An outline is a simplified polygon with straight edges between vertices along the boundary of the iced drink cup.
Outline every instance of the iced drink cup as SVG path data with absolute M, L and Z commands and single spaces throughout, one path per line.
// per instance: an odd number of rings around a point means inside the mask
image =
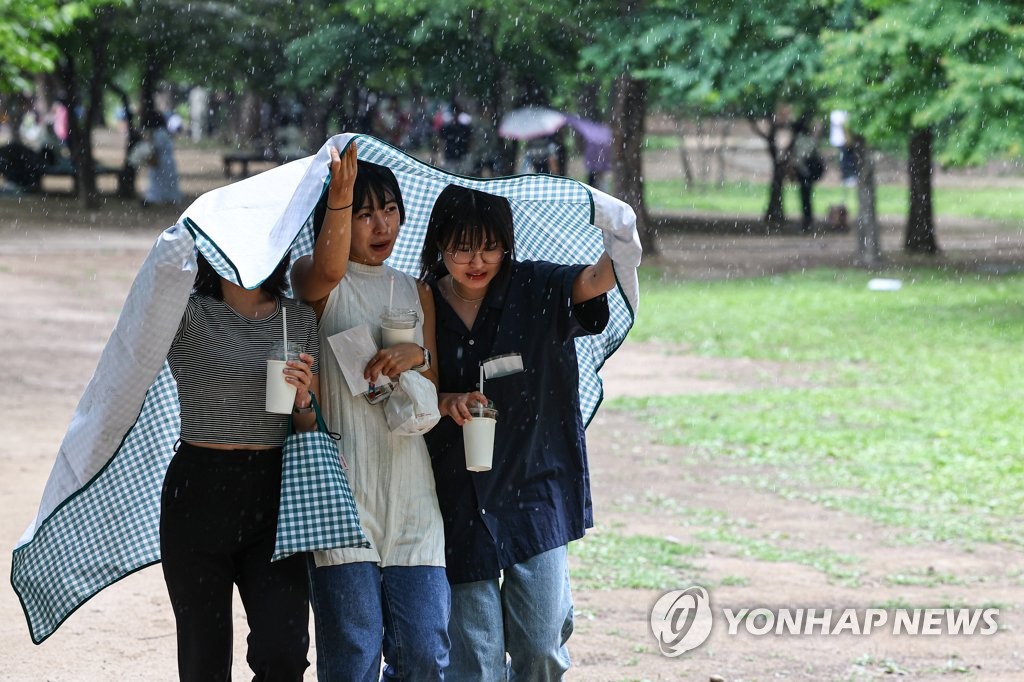
M 415 343 L 415 330 L 418 317 L 416 310 L 409 308 L 397 308 L 390 307 L 380 316 L 382 347 L 387 348 L 404 342 Z
M 492 406 L 478 405 L 468 408 L 473 418 L 462 425 L 467 470 L 474 472 L 481 472 L 490 470 L 492 466 L 493 449 L 497 412 Z
M 272 346 L 267 362 L 265 410 L 272 413 L 290 414 L 293 410 L 296 393 L 296 386 L 286 381 L 283 373 L 287 360 L 298 360 L 302 345 L 298 343 L 288 342 L 288 351 L 286 356 L 283 342 L 276 342 Z

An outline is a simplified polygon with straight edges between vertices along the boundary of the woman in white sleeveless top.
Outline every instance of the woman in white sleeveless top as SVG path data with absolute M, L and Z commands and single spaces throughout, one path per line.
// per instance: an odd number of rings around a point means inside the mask
M 311 591 L 316 627 L 318 679 L 377 682 L 383 652 L 385 680 L 440 680 L 448 659 L 450 594 L 444 567 L 444 534 L 428 452 L 422 437 L 391 434 L 384 415 L 382 403 L 371 404 L 365 395 L 352 396 L 327 338 L 366 323 L 380 346 L 380 315 L 391 300 L 394 306 L 415 309 L 423 325 L 417 325 L 414 342 L 398 344 L 379 351 L 366 368 L 367 380 L 381 373 L 393 378 L 405 371 L 420 371 L 436 385 L 438 376 L 429 364 L 434 345 L 434 314 L 432 293 L 409 276 L 385 265 L 405 216 L 401 193 L 393 173 L 384 167 L 357 160 L 354 141 L 342 157 L 332 148 L 331 175 L 324 218 L 312 254 L 297 261 L 291 275 L 296 294 L 311 305 L 319 316 L 322 352 L 320 384 L 328 427 L 342 434 L 342 447 L 364 530 L 372 545 L 370 549 L 352 548 L 315 552 L 311 564 Z

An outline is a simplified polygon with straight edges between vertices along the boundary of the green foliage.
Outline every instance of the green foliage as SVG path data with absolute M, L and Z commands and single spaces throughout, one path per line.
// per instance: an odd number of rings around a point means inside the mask
M 40 73 L 53 72 L 58 55 L 57 38 L 71 31 L 76 22 L 90 17 L 96 8 L 107 5 L 123 4 L 128 0 L 80 0 L 72 2 L 61 2 L 57 0 L 0 0 L 0 92 L 23 92 L 31 89 L 31 76 Z
M 118 63 L 131 64 L 140 72 L 148 66 L 172 80 L 238 90 L 249 89 L 266 96 L 275 90 L 275 75 L 281 68 L 281 55 L 288 40 L 295 34 L 308 30 L 314 7 L 271 0 L 210 0 L 203 2 L 188 0 L 150 0 L 116 16 L 117 52 L 115 59 Z
M 683 211 L 700 213 L 757 216 L 763 209 L 763 197 L 768 190 L 765 183 L 739 182 L 683 188 L 678 179 L 650 179 L 645 182 L 646 198 L 650 211 Z M 936 214 L 945 217 L 972 218 L 1005 221 L 1007 229 L 1018 230 L 1024 219 L 1024 194 L 1013 192 L 1004 187 L 949 186 L 944 184 L 932 190 Z M 905 185 L 886 184 L 877 186 L 877 214 L 884 217 L 906 217 L 908 204 L 908 190 Z M 815 215 L 822 217 L 829 205 L 843 203 L 848 206 L 851 218 L 857 213 L 856 192 L 837 186 L 820 184 L 815 187 L 813 198 Z M 800 211 L 798 187 L 787 183 L 784 196 L 787 215 L 798 215 Z
M 911 131 L 932 127 L 936 132 L 936 157 L 945 164 L 978 164 L 1001 152 L 1019 153 L 1024 111 L 1024 28 L 1020 6 L 992 0 L 954 0 L 940 5 L 903 0 L 874 3 L 878 11 L 861 19 L 855 31 L 827 31 L 822 38 L 825 66 L 819 80 L 832 93 L 831 104 L 852 111 L 851 125 L 875 146 L 902 147 Z
M 1024 396 L 1024 369 L 1012 360 L 1024 338 L 1024 275 L 999 279 L 928 271 L 889 273 L 906 281 L 898 292 L 870 292 L 866 286 L 869 273 L 818 271 L 799 276 L 696 284 L 662 282 L 652 273 L 644 273 L 645 298 L 631 339 L 672 342 L 692 353 L 780 361 L 789 386 L 726 394 L 619 400 L 612 405 L 631 409 L 656 426 L 666 441 L 694 447 L 699 456 L 750 464 L 750 475 L 732 482 L 799 497 L 907 529 L 907 538 L 1024 543 L 1020 511 L 1024 506 L 1024 464 L 1019 457 L 1020 429 L 1016 411 Z
M 826 9 L 830 2 L 807 0 L 800 2 L 780 0 L 760 3 L 697 3 L 681 9 L 677 3 L 653 3 L 632 20 L 623 31 L 619 17 L 609 19 L 607 30 L 599 33 L 599 40 L 581 53 L 584 63 L 609 74 L 630 68 L 633 76 L 648 80 L 656 97 L 663 103 L 692 107 L 704 113 L 736 115 L 753 118 L 772 117 L 781 103 L 795 103 L 805 108 L 814 102 L 819 53 L 817 34 L 837 16 Z
M 510 0 L 501 4 L 477 0 L 409 1 L 379 0 L 373 3 L 355 2 L 336 3 L 320 28 L 308 36 L 297 36 L 287 50 L 294 71 L 305 69 L 304 81 L 332 88 L 339 73 L 363 74 L 370 85 L 399 93 L 412 87 L 447 99 L 459 95 L 492 102 L 504 95 L 516 97 L 526 90 L 557 105 L 573 103 L 571 97 L 562 100 L 560 85 L 573 78 L 578 44 L 587 37 L 581 4 L 567 1 L 535 3 L 524 0 Z

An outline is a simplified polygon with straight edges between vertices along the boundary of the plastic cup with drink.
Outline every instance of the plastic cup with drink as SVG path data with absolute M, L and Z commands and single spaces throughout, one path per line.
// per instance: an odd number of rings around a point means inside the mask
M 478 402 L 468 407 L 472 418 L 468 421 L 464 422 L 462 427 L 467 470 L 474 472 L 489 471 L 492 467 L 494 441 L 496 421 L 498 412 L 493 403 L 482 404 Z M 483 365 L 480 365 L 479 390 L 483 392 L 485 373 Z
M 416 309 L 394 307 L 388 306 L 380 317 L 382 346 L 386 348 L 402 343 L 415 343 L 415 331 L 418 318 Z
M 492 402 L 485 405 L 478 403 L 468 408 L 473 418 L 462 425 L 467 470 L 474 472 L 488 471 L 492 468 L 493 450 L 497 413 Z

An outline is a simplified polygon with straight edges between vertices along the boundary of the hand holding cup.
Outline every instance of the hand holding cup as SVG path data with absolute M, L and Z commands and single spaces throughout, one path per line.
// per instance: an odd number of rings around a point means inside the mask
M 267 364 L 265 409 L 270 413 L 288 414 L 292 411 L 296 398 L 297 388 L 305 382 L 308 390 L 308 382 L 312 380 L 310 368 L 303 369 L 304 362 L 300 359 L 303 354 L 301 344 L 293 342 L 286 343 L 277 342 L 272 345 Z
M 496 422 L 498 413 L 492 403 L 475 403 L 469 407 L 471 419 L 465 422 L 462 427 L 466 465 L 467 470 L 474 472 L 480 472 L 489 471 L 492 467 Z
M 463 393 L 452 393 L 442 394 L 439 401 L 439 411 L 442 416 L 449 416 L 460 426 L 473 419 L 470 409 L 474 404 L 481 405 L 487 405 L 489 401 L 485 395 L 478 391 Z
M 298 356 L 298 360 L 291 359 L 287 361 L 283 372 L 286 381 L 296 386 L 296 394 L 294 406 L 301 409 L 308 407 L 310 403 L 310 388 L 312 381 L 312 368 L 314 357 L 302 351 Z

